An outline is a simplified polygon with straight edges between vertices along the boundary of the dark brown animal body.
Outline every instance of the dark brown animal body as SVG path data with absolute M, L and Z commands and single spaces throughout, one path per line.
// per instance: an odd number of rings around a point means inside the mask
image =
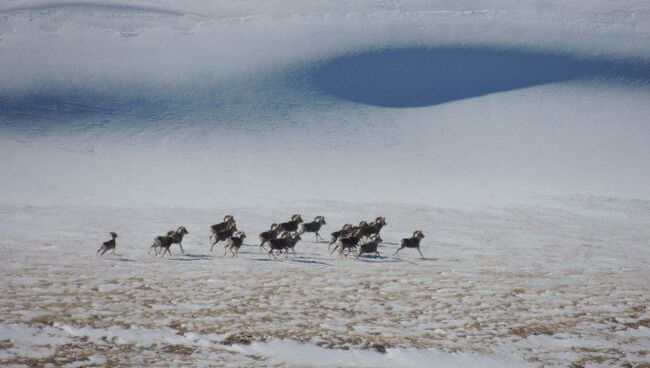
M 316 237 L 316 242 L 318 242 L 320 237 L 320 239 L 325 240 L 320 236 L 319 232 L 322 226 L 326 224 L 325 219 L 323 216 L 316 216 L 314 220 L 314 221 L 306 223 L 301 223 L 301 228 L 299 232 L 301 234 L 308 232 L 315 233 Z
M 290 221 L 282 223 L 279 224 L 277 230 L 280 232 L 286 231 L 287 232 L 296 232 L 298 228 L 298 225 L 303 222 L 303 220 L 299 214 L 295 214 Z
M 425 237 L 422 232 L 421 230 L 416 230 L 411 238 L 405 238 L 401 240 L 401 247 L 393 254 L 396 255 L 401 249 L 406 248 L 416 248 L 420 254 L 422 258 L 424 258 L 420 250 L 420 241 Z
M 378 235 L 373 235 L 373 236 L 370 242 L 364 243 L 359 245 L 357 249 L 357 254 L 355 258 L 355 259 L 359 257 L 361 255 L 365 253 L 374 253 L 376 257 L 380 257 L 380 255 L 378 251 L 377 251 L 379 243 L 383 242 L 382 241 L 381 237 Z
M 112 239 L 107 241 L 103 242 L 101 247 L 97 250 L 97 254 L 101 252 L 100 256 L 103 256 L 107 251 L 112 250 L 111 254 L 115 254 L 116 243 L 115 239 L 119 236 L 114 232 L 110 232 Z

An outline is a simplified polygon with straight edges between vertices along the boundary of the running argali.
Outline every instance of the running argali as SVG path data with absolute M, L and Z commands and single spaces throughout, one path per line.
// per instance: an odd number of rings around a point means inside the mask
M 277 230 L 280 232 L 286 231 L 289 232 L 296 232 L 298 229 L 298 225 L 303 222 L 303 220 L 299 214 L 294 214 L 291 219 L 290 221 L 282 223 L 279 224 Z
M 322 226 L 326 224 L 324 216 L 316 216 L 314 221 L 306 223 L 301 223 L 301 228 L 299 232 L 301 235 L 306 232 L 315 233 L 317 244 L 319 241 L 319 237 L 321 240 L 325 240 L 320 236 L 319 232 Z
M 401 240 L 401 247 L 393 254 L 396 255 L 401 249 L 406 248 L 416 248 L 420 254 L 423 259 L 424 259 L 424 257 L 421 252 L 420 249 L 420 241 L 425 237 L 422 232 L 421 230 L 416 230 L 411 238 L 405 238 Z
M 114 232 L 110 232 L 112 239 L 104 242 L 103 241 L 102 245 L 97 251 L 98 255 L 101 252 L 100 256 L 103 256 L 107 251 L 112 250 L 111 254 L 115 254 L 116 243 L 115 239 L 119 236 Z
M 246 237 L 245 233 L 240 231 L 235 234 L 226 240 L 226 243 L 224 247 L 224 255 L 226 255 L 228 250 L 230 250 L 232 254 L 233 258 L 236 255 L 243 244 L 243 242 Z

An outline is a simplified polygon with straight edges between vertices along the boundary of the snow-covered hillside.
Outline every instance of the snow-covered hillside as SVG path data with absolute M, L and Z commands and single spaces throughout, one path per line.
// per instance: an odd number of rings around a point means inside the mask
M 127 365 L 204 364 L 254 365 L 421 366 L 424 360 L 446 366 L 595 365 L 636 364 L 647 360 L 650 239 L 650 4 L 646 1 L 562 0 L 323 1 L 7 0 L 0 2 L 0 243 L 2 278 L 0 304 L 0 364 L 75 362 Z M 419 261 L 408 254 L 364 262 L 337 259 L 316 243 L 302 242 L 295 260 L 266 263 L 253 246 L 232 260 L 207 252 L 208 226 L 232 212 L 252 245 L 261 231 L 295 213 L 328 217 L 327 234 L 345 223 L 387 216 L 385 252 L 418 227 L 426 232 L 424 249 L 432 258 Z M 188 254 L 165 261 L 145 255 L 152 237 L 182 224 L 189 228 Z M 94 251 L 109 231 L 118 231 L 118 256 L 95 260 Z M 242 335 L 254 343 L 227 345 L 227 337 Z
M 488 2 L 339 2 L 325 6 L 319 2 L 276 1 L 257 4 L 234 2 L 97 1 L 79 2 L 37 1 L 4 1 L 0 21 L 0 166 L 5 178 L 0 184 L 0 200 L 5 203 L 127 205 L 149 204 L 207 206 L 294 198 L 441 203 L 492 201 L 537 194 L 587 194 L 648 199 L 650 130 L 648 126 L 650 9 L 645 2 L 586 2 L 530 4 L 504 1 L 497 6 Z

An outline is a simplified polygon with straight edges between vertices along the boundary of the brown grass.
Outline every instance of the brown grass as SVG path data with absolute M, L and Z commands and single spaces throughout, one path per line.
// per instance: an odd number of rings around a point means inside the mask
M 29 320 L 29 324 L 41 324 L 45 325 L 52 326 L 56 317 L 51 315 L 40 315 L 42 316 L 37 316 L 32 318 Z
M 526 326 L 514 327 L 509 329 L 511 333 L 520 337 L 525 338 L 531 335 L 551 335 L 556 334 L 554 330 L 551 326 L 541 325 L 532 325 L 530 326 Z

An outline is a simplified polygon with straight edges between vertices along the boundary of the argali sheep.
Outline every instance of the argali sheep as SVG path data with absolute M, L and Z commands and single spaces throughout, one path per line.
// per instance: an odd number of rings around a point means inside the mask
M 358 257 L 365 253 L 371 254 L 369 253 L 374 253 L 375 257 L 381 257 L 377 249 L 380 242 L 381 244 L 382 240 L 378 233 L 372 236 L 370 242 L 360 244 L 357 249 L 357 253 L 355 259 L 360 258 Z
M 296 232 L 298 229 L 298 225 L 303 222 L 303 220 L 299 214 L 294 214 L 291 219 L 290 221 L 282 223 L 279 224 L 277 230 L 280 232 L 284 231 L 291 232 Z
M 274 222 L 271 226 L 270 230 L 265 231 L 259 234 L 260 243 L 259 248 L 260 246 L 260 253 L 264 248 L 264 244 L 270 240 L 276 238 L 279 232 L 277 229 L 279 224 L 275 223 Z
M 302 223 L 299 233 L 300 234 L 307 232 L 315 233 L 317 243 L 319 242 L 319 238 L 325 240 L 320 236 L 319 232 L 322 226 L 326 224 L 324 216 L 316 216 L 314 221 L 306 223 Z
M 184 235 L 190 234 L 187 230 L 183 225 L 176 230 L 172 230 L 167 233 L 167 236 L 171 237 L 173 240 L 172 244 L 179 244 L 182 253 L 184 254 L 184 250 L 182 246 L 182 242 Z
M 224 218 L 223 222 L 210 226 L 210 230 L 212 235 L 210 237 L 210 241 L 212 242 L 214 236 L 220 232 L 228 229 L 234 226 L 236 232 L 236 223 L 234 217 L 231 215 L 226 215 Z
M 401 240 L 401 247 L 393 254 L 396 255 L 401 249 L 406 248 L 416 248 L 420 254 L 423 259 L 424 259 L 424 257 L 421 252 L 420 249 L 420 241 L 425 237 L 422 232 L 421 230 L 416 230 L 411 238 L 405 238 Z
M 226 241 L 228 238 L 232 237 L 237 230 L 236 226 L 233 224 L 229 228 L 211 236 L 212 244 L 210 250 L 211 251 L 212 251 L 215 245 L 220 241 Z
M 332 255 L 338 249 L 341 256 L 345 255 L 345 256 L 349 255 L 352 251 L 356 249 L 361 238 L 357 236 L 352 235 L 352 236 L 341 237 L 337 240 L 336 245 L 331 253 Z M 347 250 L 347 254 L 343 252 Z
M 224 256 L 225 254 L 226 256 L 228 248 L 231 252 L 233 257 L 237 254 L 240 248 L 241 247 L 246 236 L 244 232 L 238 232 L 226 240 L 226 243 L 224 247 Z
M 328 250 L 331 246 L 331 245 L 335 244 L 338 238 L 346 235 L 353 229 L 353 225 L 351 224 L 345 224 L 342 228 L 342 229 L 331 233 L 331 239 L 329 244 L 328 245 Z
M 100 256 L 103 256 L 107 251 L 112 250 L 111 254 L 115 254 L 116 243 L 115 239 L 119 236 L 114 232 L 110 232 L 112 239 L 107 241 L 103 242 L 101 247 L 97 250 L 97 254 L 101 252 Z
M 270 248 L 269 252 L 269 258 L 272 256 L 277 259 L 277 258 L 273 252 L 277 249 L 282 254 L 282 250 L 285 250 L 285 256 L 288 255 L 288 249 L 291 248 L 293 249 L 298 241 L 301 240 L 300 234 L 284 232 L 277 238 L 271 239 L 267 242 Z
M 373 235 L 379 234 L 382 228 L 387 224 L 385 218 L 386 217 L 377 217 L 375 221 L 369 224 L 363 228 L 362 233 L 363 234 L 359 234 L 363 236 L 369 237 Z
M 169 249 L 171 245 L 172 245 L 174 240 L 171 236 L 166 235 L 164 236 L 158 236 L 154 239 L 149 251 L 150 254 L 152 248 L 153 249 L 155 250 L 155 255 L 158 255 L 158 248 L 162 249 L 161 257 L 165 255 L 165 253 L 169 253 L 171 256 L 171 253 Z

